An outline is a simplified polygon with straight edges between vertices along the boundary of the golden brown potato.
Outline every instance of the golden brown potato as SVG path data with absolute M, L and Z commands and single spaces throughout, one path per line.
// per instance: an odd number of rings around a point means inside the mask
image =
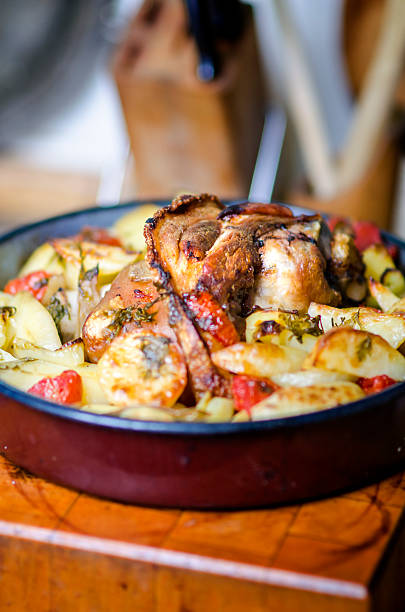
M 282 341 L 276 343 L 304 349 L 305 345 L 312 346 L 312 340 L 321 334 L 322 331 L 319 326 L 319 320 L 306 314 L 299 314 L 267 309 L 257 311 L 248 316 L 246 320 L 246 340 L 248 343 L 257 341 L 259 339 L 262 341 L 271 341 L 278 338 L 283 337 Z
M 167 337 L 148 330 L 136 329 L 115 339 L 106 350 L 97 365 L 100 384 L 111 403 L 126 407 L 132 404 L 149 404 L 164 407 L 173 406 L 184 390 L 187 382 L 187 371 L 183 355 L 178 345 Z
M 385 285 L 394 293 L 399 296 L 403 295 L 405 291 L 405 278 L 401 271 L 396 268 L 395 264 L 386 247 L 382 244 L 373 244 L 363 251 L 362 256 L 363 261 L 366 267 L 365 276 L 380 282 Z
M 398 297 L 388 288 L 381 283 L 374 280 L 370 278 L 368 281 L 368 286 L 371 296 L 375 299 L 382 311 L 386 312 L 390 311 L 393 306 L 399 301 Z
M 25 340 L 19 338 L 15 338 L 12 345 L 11 350 L 14 356 L 19 359 L 29 358 L 30 359 L 37 359 L 48 362 L 62 365 L 67 368 L 71 366 L 76 366 L 84 363 L 84 347 L 82 339 L 77 339 L 64 345 L 60 349 L 52 350 L 37 346 Z
M 313 350 L 307 357 L 303 365 L 303 369 L 316 367 L 321 369 L 347 373 L 360 377 L 373 377 L 384 374 L 397 381 L 405 380 L 405 357 L 396 350 L 385 340 L 377 335 L 359 330 L 355 330 L 347 327 L 333 329 L 319 338 Z
M 372 308 L 363 307 L 342 309 L 333 308 L 325 305 L 312 303 L 309 309 L 311 313 L 317 313 L 321 318 L 322 326 L 325 332 L 335 327 L 345 326 L 379 335 L 395 348 L 399 348 L 405 340 L 405 318 L 397 314 L 379 312 Z
M 361 399 L 365 394 L 359 386 L 351 382 L 337 382 L 335 383 L 309 386 L 296 388 L 292 387 L 284 388 L 277 391 L 251 409 L 251 416 L 252 420 L 265 420 L 291 416 L 313 412 L 330 408 Z
M 236 374 L 244 374 L 252 376 L 270 378 L 273 374 L 296 371 L 300 369 L 306 355 L 305 351 L 289 347 L 284 347 L 269 343 L 265 344 L 261 343 L 255 343 L 251 344 L 243 343 L 238 343 L 212 354 L 212 359 L 215 365 L 220 368 Z
M 25 263 L 19 272 L 19 276 L 22 277 L 37 270 L 43 270 L 50 274 L 60 275 L 64 272 L 63 264 L 59 256 L 51 244 L 47 242 L 37 247 Z
M 136 261 L 139 257 L 139 253 L 126 251 L 120 247 L 84 241 L 79 243 L 73 239 L 69 238 L 58 238 L 51 242 L 52 246 L 64 262 L 64 273 L 66 282 L 68 289 L 75 289 L 78 283 L 81 266 L 81 264 L 86 272 L 98 266 L 98 280 L 99 286 L 110 283 L 124 267 Z
M 311 369 L 301 370 L 297 372 L 289 372 L 273 375 L 270 379 L 280 387 L 301 387 L 326 384 L 330 384 L 340 382 L 354 382 L 357 377 L 345 373 L 322 370 L 315 368 Z
M 4 363 L 0 369 L 0 379 L 7 383 L 25 391 L 44 377 L 52 377 L 57 376 L 67 369 L 76 371 L 81 376 L 83 387 L 83 403 L 88 404 L 92 403 L 101 404 L 107 403 L 107 399 L 98 381 L 96 366 L 93 364 L 85 363 L 78 365 L 68 365 L 54 363 L 40 359 L 34 359 L 31 361 L 23 361 L 17 360 L 17 364 L 11 362 L 7 368 Z
M 53 350 L 60 347 L 61 343 L 57 328 L 52 317 L 46 308 L 28 292 L 22 291 L 14 295 L 6 293 L 0 292 L 0 308 L 3 307 L 11 308 L 13 314 L 7 318 L 5 334 L 6 340 L 2 348 L 6 349 L 16 336 L 39 346 Z
M 316 317 L 320 317 L 321 326 L 324 332 L 326 332 L 335 327 L 339 327 L 344 325 L 353 326 L 357 323 L 355 319 L 360 307 L 342 308 L 338 308 L 314 302 L 311 303 L 308 309 L 308 313 L 312 318 Z

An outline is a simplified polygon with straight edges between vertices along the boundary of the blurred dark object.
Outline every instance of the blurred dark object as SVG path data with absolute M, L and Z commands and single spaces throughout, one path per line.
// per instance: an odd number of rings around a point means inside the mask
M 113 4 L 113 0 L 35 0 L 0 0 L 0 147 L 8 146 L 17 137 L 42 125 L 46 120 L 67 108 L 84 87 L 106 44 L 104 33 L 108 25 L 108 8 Z
M 222 0 L 218 2 L 214 0 L 184 0 L 188 15 L 189 29 L 196 42 L 199 56 L 197 71 L 198 78 L 204 81 L 209 81 L 218 76 L 220 69 L 220 59 L 217 46 L 219 40 L 235 41 L 242 33 L 245 13 L 239 0 Z
M 216 77 L 205 82 L 198 78 L 197 69 L 202 57 L 187 24 L 187 13 L 182 0 L 145 1 L 118 49 L 114 65 L 114 73 L 120 95 L 135 163 L 136 194 L 140 197 L 166 197 L 182 191 L 217 193 L 221 197 L 236 198 L 247 197 L 264 121 L 265 97 L 251 9 L 242 6 L 244 18 L 235 36 L 215 37 L 215 51 L 218 55 Z

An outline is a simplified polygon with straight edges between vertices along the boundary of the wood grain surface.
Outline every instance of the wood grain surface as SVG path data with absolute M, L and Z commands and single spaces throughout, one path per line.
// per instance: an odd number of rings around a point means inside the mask
M 227 512 L 207 512 L 167 510 L 131 506 L 99 499 L 52 484 L 29 474 L 0 457 L 0 566 L 1 570 L 0 609 L 65 611 L 155 610 L 160 612 L 247 611 L 278 610 L 282 611 L 317 610 L 339 611 L 402 610 L 405 605 L 405 593 L 401 583 L 405 569 L 405 530 L 403 512 L 405 505 L 405 474 L 399 474 L 381 483 L 331 499 L 275 509 Z

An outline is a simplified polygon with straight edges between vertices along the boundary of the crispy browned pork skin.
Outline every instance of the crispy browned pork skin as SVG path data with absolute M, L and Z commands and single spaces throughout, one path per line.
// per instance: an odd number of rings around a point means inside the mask
M 211 196 L 203 195 L 198 197 L 184 196 L 173 201 L 171 206 L 161 211 L 145 225 L 145 235 L 148 246 L 148 262 L 157 270 L 163 287 L 169 282 L 178 294 L 203 291 L 208 291 L 228 313 L 235 323 L 254 305 L 292 310 L 305 311 L 312 300 L 336 306 L 341 300 L 340 293 L 330 285 L 327 276 L 327 263 L 330 256 L 330 233 L 319 215 L 294 217 L 289 208 L 276 204 L 245 203 L 224 208 Z
M 334 305 L 340 304 L 352 276 L 359 275 L 358 256 L 352 241 L 343 249 L 343 238 L 331 237 L 330 231 L 318 214 L 294 217 L 290 209 L 278 204 L 244 203 L 225 208 L 214 195 L 178 196 L 170 205 L 160 210 L 146 223 L 144 232 L 147 246 L 146 261 L 127 266 L 118 276 L 109 291 L 86 321 L 82 332 L 87 352 L 92 361 L 97 361 L 114 337 L 140 327 L 166 336 L 180 347 L 187 364 L 190 388 L 196 399 L 207 391 L 220 396 L 229 396 L 229 380 L 211 362 L 210 351 L 232 344 L 243 338 L 243 318 L 253 306 L 305 312 L 311 301 Z

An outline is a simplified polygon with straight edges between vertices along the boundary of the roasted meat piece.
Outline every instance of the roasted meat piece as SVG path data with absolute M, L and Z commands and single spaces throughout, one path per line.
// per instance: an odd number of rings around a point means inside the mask
M 329 284 L 327 263 L 330 257 L 330 231 L 319 215 L 294 217 L 290 209 L 278 204 L 243 203 L 222 209 L 213 196 L 184 196 L 173 201 L 172 205 L 160 211 L 146 224 L 145 233 L 148 246 L 148 261 L 159 273 L 160 282 L 164 285 L 170 284 L 178 295 L 207 291 L 225 310 L 241 331 L 241 319 L 253 305 L 290 310 L 305 311 L 312 301 L 336 305 L 341 301 L 340 293 Z
M 284 224 L 280 227 L 274 226 L 267 229 L 260 226 L 256 232 L 256 239 L 259 243 L 259 250 L 261 266 L 256 276 L 253 300 L 254 304 L 263 308 L 275 308 L 305 312 L 312 301 L 327 304 L 336 305 L 341 301 L 340 294 L 330 286 L 326 275 L 327 271 L 327 260 L 324 253 L 325 248 L 324 242 L 328 248 L 329 243 L 324 239 L 322 231 L 326 226 L 317 215 L 313 217 L 304 217 L 291 224 Z
M 225 208 L 214 195 L 180 195 L 168 206 L 158 211 L 146 222 L 144 231 L 147 247 L 146 261 L 130 265 L 120 273 L 103 299 L 87 319 L 83 328 L 83 337 L 90 360 L 97 361 L 116 337 L 133 336 L 128 345 L 136 341 L 134 350 L 139 357 L 138 329 L 143 338 L 155 335 L 170 343 L 174 352 L 179 351 L 187 367 L 188 390 L 194 401 L 208 391 L 217 396 L 230 396 L 230 377 L 215 366 L 210 354 L 239 343 L 244 337 L 244 319 L 253 306 L 291 311 L 306 312 L 310 302 L 338 305 L 349 282 L 360 272 L 358 254 L 351 238 L 346 249 L 344 239 L 336 236 L 331 243 L 331 232 L 318 214 L 294 217 L 290 209 L 278 204 L 242 203 Z M 125 353 L 126 341 L 120 339 L 117 343 L 119 355 Z M 116 379 L 120 380 L 122 370 L 116 371 Z M 114 352 L 114 344 L 104 361 Z
M 150 331 L 156 331 L 174 340 L 176 339 L 168 320 L 168 314 L 167 295 L 158 292 L 153 282 L 153 276 L 146 262 L 142 261 L 130 265 L 123 269 L 113 282 L 111 287 L 93 311 L 87 318 L 83 326 L 82 335 L 88 357 L 93 362 L 97 362 L 107 347 L 117 336 L 125 334 L 135 328 L 144 328 Z
M 243 227 L 250 236 L 256 253 L 254 282 L 250 296 L 250 304 L 265 308 L 277 308 L 287 310 L 306 311 L 311 301 L 316 301 L 327 304 L 338 304 L 341 298 L 339 292 L 329 285 L 327 263 L 330 257 L 330 231 L 319 214 L 294 217 L 290 209 L 276 204 L 247 203 L 242 205 L 236 205 L 224 210 L 220 215 L 225 227 Z
M 138 262 L 125 268 L 117 277 L 109 290 L 92 313 L 88 317 L 83 327 L 82 336 L 89 359 L 97 363 L 116 337 L 122 337 L 138 330 L 151 334 L 155 333 L 164 336 L 180 349 L 186 360 L 190 387 L 192 393 L 197 399 L 208 390 L 218 396 L 229 395 L 229 381 L 220 375 L 211 361 L 208 350 L 195 327 L 182 302 L 173 292 L 157 289 L 153 281 L 153 273 L 146 262 Z
M 221 225 L 216 219 L 223 206 L 215 196 L 203 194 L 199 196 L 180 196 L 174 199 L 171 205 L 160 210 L 150 219 L 146 221 L 144 234 L 147 246 L 147 260 L 152 269 L 156 271 L 158 280 L 162 286 L 167 288 L 170 280 L 170 287 L 179 295 L 193 291 L 200 277 L 206 255 L 219 236 Z

